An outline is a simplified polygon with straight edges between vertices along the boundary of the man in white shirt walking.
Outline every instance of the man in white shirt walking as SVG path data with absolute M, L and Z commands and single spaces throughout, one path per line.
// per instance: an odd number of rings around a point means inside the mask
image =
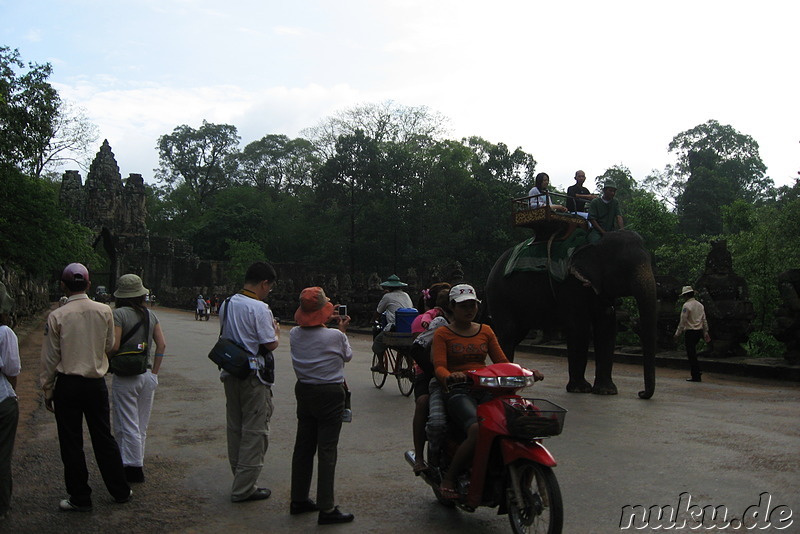
M 702 337 L 707 344 L 711 341 L 708 325 L 703 305 L 694 298 L 694 289 L 690 286 L 684 286 L 680 295 L 686 299 L 681 311 L 681 315 L 678 327 L 675 333 L 675 340 L 678 341 L 681 335 L 684 334 L 685 345 L 688 359 L 690 363 L 691 373 L 691 377 L 686 381 L 695 382 L 701 382 L 701 372 L 697 356 L 696 348 L 698 343 Z

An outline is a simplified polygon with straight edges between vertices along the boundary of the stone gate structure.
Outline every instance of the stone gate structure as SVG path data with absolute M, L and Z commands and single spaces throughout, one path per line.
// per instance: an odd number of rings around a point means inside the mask
M 90 167 L 84 184 L 78 171 L 67 171 L 63 174 L 59 202 L 71 219 L 91 229 L 94 233 L 93 248 L 109 259 L 106 266 L 92 266 L 94 287 L 105 286 L 109 293 L 113 293 L 117 278 L 126 272 L 140 275 L 148 288 L 161 297 L 162 302 L 179 287 L 211 287 L 222 283 L 221 262 L 202 261 L 193 252 L 190 244 L 176 239 L 150 236 L 146 223 L 147 214 L 145 185 L 141 174 L 131 174 L 123 181 L 116 159 L 109 144 L 105 139 Z M 192 298 L 193 289 L 187 292 L 187 300 Z

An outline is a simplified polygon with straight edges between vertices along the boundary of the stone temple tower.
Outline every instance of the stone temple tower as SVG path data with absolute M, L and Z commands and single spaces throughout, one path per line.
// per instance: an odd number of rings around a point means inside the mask
M 112 292 L 117 278 L 122 274 L 131 273 L 143 275 L 149 259 L 150 248 L 148 231 L 146 225 L 146 210 L 144 181 L 141 174 L 131 174 L 124 182 L 121 177 L 118 164 L 107 140 L 105 140 L 90 167 L 85 184 L 81 184 L 79 171 L 68 171 L 63 175 L 59 203 L 72 219 L 92 229 L 95 234 L 94 249 L 104 251 L 108 258 L 107 266 L 98 266 L 95 285 L 106 285 Z

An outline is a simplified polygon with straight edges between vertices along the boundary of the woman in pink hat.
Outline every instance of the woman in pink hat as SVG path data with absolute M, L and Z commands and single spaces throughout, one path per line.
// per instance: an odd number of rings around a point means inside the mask
M 338 443 L 345 407 L 346 392 L 344 364 L 352 359 L 353 354 L 346 333 L 351 317 L 334 314 L 334 307 L 321 287 L 308 287 L 301 292 L 300 305 L 295 314 L 296 326 L 290 332 L 290 350 L 297 381 L 295 388 L 298 424 L 292 462 L 290 514 L 318 511 L 318 525 L 351 522 L 355 516 L 343 512 L 335 505 L 334 483 Z M 309 498 L 315 453 L 318 457 L 317 490 L 317 503 Z M 325 324 L 335 319 L 338 328 L 327 328 Z

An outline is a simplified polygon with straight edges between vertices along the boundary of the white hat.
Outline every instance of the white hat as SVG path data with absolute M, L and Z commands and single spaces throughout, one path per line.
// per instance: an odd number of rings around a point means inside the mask
M 682 290 L 681 291 L 680 296 L 682 296 L 688 293 L 693 293 L 694 291 L 692 287 L 687 285 L 688 286 L 683 286 Z
M 481 302 L 477 297 L 475 290 L 471 285 L 465 284 L 460 284 L 451 288 L 449 295 L 449 300 L 457 303 L 469 300 L 474 300 L 480 303 Z

